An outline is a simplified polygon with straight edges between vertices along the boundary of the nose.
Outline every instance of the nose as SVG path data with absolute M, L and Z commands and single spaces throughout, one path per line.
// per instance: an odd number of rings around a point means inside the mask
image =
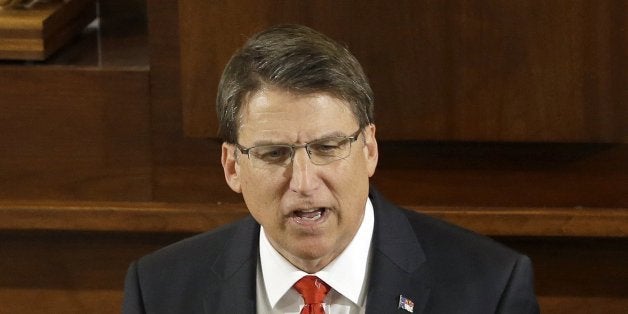
M 316 172 L 316 167 L 310 160 L 305 148 L 295 150 L 292 162 L 292 171 L 290 181 L 290 187 L 291 191 L 296 192 L 302 195 L 309 195 L 319 187 L 320 183 L 320 179 Z

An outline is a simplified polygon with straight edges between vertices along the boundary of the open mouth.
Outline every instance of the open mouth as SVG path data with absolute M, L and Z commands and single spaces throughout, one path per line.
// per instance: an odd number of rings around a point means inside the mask
M 293 214 L 296 222 L 298 223 L 305 224 L 319 221 L 324 217 L 327 211 L 327 208 L 320 207 L 322 208 L 314 208 L 294 211 Z

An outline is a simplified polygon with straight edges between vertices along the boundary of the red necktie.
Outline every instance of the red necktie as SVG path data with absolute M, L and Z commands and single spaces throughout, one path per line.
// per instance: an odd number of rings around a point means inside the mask
M 327 293 L 330 291 L 330 287 L 316 276 L 304 276 L 294 284 L 294 288 L 300 293 L 304 300 L 305 305 L 300 313 L 303 314 L 324 314 L 323 302 Z

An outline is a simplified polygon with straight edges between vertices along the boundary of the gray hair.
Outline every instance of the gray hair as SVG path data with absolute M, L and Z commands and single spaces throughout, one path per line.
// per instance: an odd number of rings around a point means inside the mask
M 247 97 L 265 87 L 275 87 L 293 92 L 306 94 L 320 92 L 326 92 L 348 103 L 360 127 L 363 128 L 374 121 L 374 99 L 372 90 L 361 66 L 355 57 L 343 46 L 326 36 L 307 27 L 298 25 L 279 25 L 257 34 L 247 41 L 243 47 L 234 54 L 226 66 L 219 83 L 216 104 L 219 126 L 218 136 L 224 141 L 230 143 L 237 143 L 239 121 L 238 117 L 241 107 L 245 104 Z

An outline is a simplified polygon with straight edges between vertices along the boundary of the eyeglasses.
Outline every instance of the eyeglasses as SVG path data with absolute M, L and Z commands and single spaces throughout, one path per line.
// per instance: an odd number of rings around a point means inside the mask
M 252 166 L 258 168 L 267 168 L 284 167 L 290 164 L 293 160 L 295 154 L 295 150 L 299 148 L 305 148 L 308 156 L 312 163 L 316 165 L 326 165 L 332 162 L 346 158 L 350 155 L 351 149 L 351 144 L 356 141 L 362 129 L 359 129 L 350 136 L 329 137 L 312 141 L 302 145 L 276 144 L 262 145 L 246 148 L 236 143 L 236 146 L 242 154 L 246 154 L 251 162 Z

